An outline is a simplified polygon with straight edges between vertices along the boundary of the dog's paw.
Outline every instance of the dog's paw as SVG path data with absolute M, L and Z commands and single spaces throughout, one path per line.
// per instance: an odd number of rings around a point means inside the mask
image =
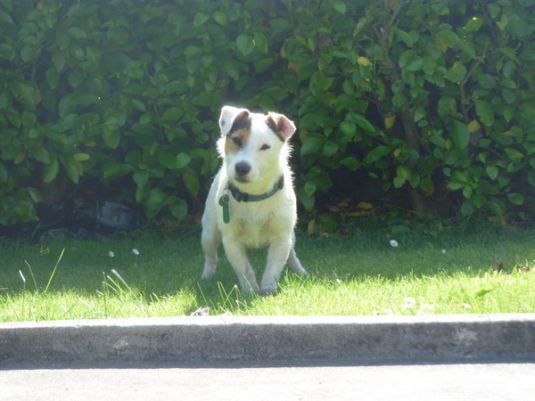
M 302 266 L 301 266 L 297 269 L 293 269 L 294 272 L 299 275 L 307 277 L 309 274 L 307 270 Z
M 255 279 L 251 281 L 247 280 L 240 280 L 240 291 L 244 294 L 253 294 L 259 292 L 259 287 Z
M 264 296 L 269 295 L 276 293 L 278 289 L 278 285 L 276 281 L 270 280 L 264 280 L 262 283 L 261 288 L 260 286 L 259 294 Z
M 203 271 L 201 275 L 201 279 L 204 280 L 209 280 L 215 277 L 216 271 L 216 270 L 214 267 L 205 265 Z
M 274 288 L 261 288 L 258 293 L 259 295 L 263 297 L 267 297 L 273 295 L 277 292 L 278 288 L 276 287 Z
M 215 277 L 215 273 L 207 273 L 203 272 L 201 275 L 201 280 L 211 280 Z

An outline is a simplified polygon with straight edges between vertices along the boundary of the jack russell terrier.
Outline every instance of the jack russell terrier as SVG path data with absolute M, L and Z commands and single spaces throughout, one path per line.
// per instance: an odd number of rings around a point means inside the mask
M 227 257 L 237 276 L 242 290 L 246 292 L 259 291 L 264 294 L 275 292 L 282 272 L 286 264 L 295 272 L 302 275 L 307 275 L 294 250 L 295 237 L 294 230 L 297 218 L 296 209 L 296 199 L 288 159 L 291 149 L 288 142 L 296 130 L 294 123 L 282 114 L 270 112 L 266 114 L 253 113 L 246 109 L 229 106 L 223 106 L 219 120 L 221 136 L 217 144 L 218 151 L 222 159 L 222 165 L 211 186 L 206 202 L 202 222 L 202 245 L 205 257 L 202 279 L 212 278 L 216 272 L 218 248 L 222 242 Z M 246 252 L 249 247 L 268 247 L 266 268 L 259 286 Z

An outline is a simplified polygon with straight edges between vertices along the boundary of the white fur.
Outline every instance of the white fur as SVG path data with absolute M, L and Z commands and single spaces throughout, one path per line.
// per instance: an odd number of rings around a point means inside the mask
M 222 109 L 219 123 L 222 135 L 218 142 L 218 151 L 224 161 L 212 184 L 208 195 L 202 220 L 202 244 L 205 255 L 205 261 L 202 278 L 207 279 L 215 276 L 218 246 L 222 243 L 227 257 L 236 272 L 242 290 L 249 292 L 259 290 L 264 293 L 275 292 L 281 273 L 286 263 L 296 272 L 303 275 L 307 274 L 294 252 L 294 229 L 296 222 L 296 198 L 292 181 L 292 174 L 288 164 L 290 149 L 287 139 L 296 131 L 293 123 L 284 116 L 272 113 L 275 118 L 284 118 L 287 130 L 284 141 L 275 134 L 266 123 L 267 115 L 251 113 L 251 129 L 248 143 L 235 153 L 225 154 L 225 136 L 229 133 L 234 119 L 243 109 L 226 106 Z M 281 175 L 285 177 L 283 188 L 267 199 L 255 202 L 237 202 L 226 187 L 229 181 L 241 191 L 253 195 L 263 194 L 271 190 Z M 268 247 L 267 264 L 259 287 L 253 270 L 249 262 L 246 252 L 248 247 Z M 225 192 L 229 194 L 230 222 L 225 224 L 219 200 Z M 238 177 L 234 167 L 240 162 L 246 162 L 252 167 L 246 177 Z M 268 145 L 270 149 L 260 150 L 263 145 Z

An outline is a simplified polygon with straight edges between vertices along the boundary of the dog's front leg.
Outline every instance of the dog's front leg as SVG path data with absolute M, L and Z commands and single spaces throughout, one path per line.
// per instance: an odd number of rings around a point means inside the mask
M 268 250 L 267 263 L 263 276 L 261 284 L 261 292 L 265 294 L 276 292 L 281 273 L 287 262 L 292 246 L 292 242 L 286 237 L 278 239 L 271 243 Z
M 232 238 L 223 237 L 223 244 L 227 258 L 232 266 L 238 278 L 242 291 L 247 292 L 251 292 L 258 291 L 259 288 L 254 271 L 252 268 L 248 259 L 245 246 Z
M 205 256 L 205 260 L 203 272 L 201 278 L 204 279 L 209 279 L 215 276 L 217 264 L 217 256 L 218 248 L 221 242 L 221 236 L 217 228 L 214 224 L 209 225 L 209 219 L 203 218 L 203 227 L 201 241 L 202 246 Z

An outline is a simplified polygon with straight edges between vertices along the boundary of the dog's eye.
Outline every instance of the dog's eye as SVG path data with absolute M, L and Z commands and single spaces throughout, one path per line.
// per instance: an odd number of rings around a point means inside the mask
M 232 140 L 235 145 L 239 147 L 242 147 L 242 141 L 240 137 L 231 137 Z
M 262 151 L 267 150 L 271 148 L 271 146 L 267 144 L 263 144 L 260 149 Z

